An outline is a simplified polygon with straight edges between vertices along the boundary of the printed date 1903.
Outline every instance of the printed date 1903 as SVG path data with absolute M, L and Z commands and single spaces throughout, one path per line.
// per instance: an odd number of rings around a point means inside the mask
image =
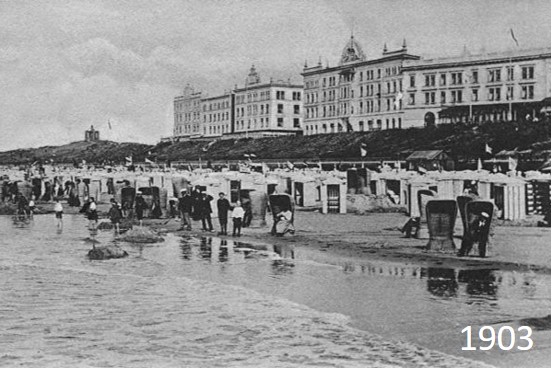
M 522 326 L 516 329 L 510 326 L 501 326 L 497 332 L 492 326 L 481 326 L 478 332 L 478 339 L 485 344 L 478 347 L 478 349 L 483 351 L 490 350 L 496 346 L 500 349 L 506 351 L 512 350 L 514 347 L 518 350 L 524 351 L 529 350 L 535 345 L 531 338 L 532 330 L 529 326 Z M 469 351 L 477 350 L 477 347 L 472 346 L 474 333 L 473 335 L 472 326 L 467 326 L 460 332 L 466 334 L 466 346 L 462 347 L 462 350 Z

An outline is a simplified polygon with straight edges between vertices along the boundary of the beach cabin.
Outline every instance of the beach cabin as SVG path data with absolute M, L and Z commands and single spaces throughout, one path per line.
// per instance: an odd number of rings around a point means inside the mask
M 526 182 L 522 179 L 514 177 L 510 177 L 500 173 L 487 175 L 479 180 L 479 184 L 490 184 L 489 200 L 493 201 L 499 213 L 497 218 L 507 220 L 521 220 L 526 218 L 526 197 L 525 188 Z M 479 196 L 484 199 L 486 198 L 479 193 Z
M 297 174 L 292 178 L 293 184 L 293 196 L 296 206 L 303 207 L 312 207 L 319 206 L 320 202 L 320 195 L 321 189 L 319 183 L 321 183 L 315 179 L 317 178 L 302 174 Z
M 550 214 L 551 204 L 551 179 L 550 174 L 546 174 L 534 171 L 532 172 L 527 172 L 525 180 L 526 180 L 525 188 L 526 192 L 526 214 L 531 215 L 536 214 L 546 216 Z
M 322 213 L 327 214 L 333 213 L 346 214 L 347 210 L 347 185 L 346 181 L 335 177 L 329 177 L 321 181 L 321 190 L 323 194 L 322 199 Z

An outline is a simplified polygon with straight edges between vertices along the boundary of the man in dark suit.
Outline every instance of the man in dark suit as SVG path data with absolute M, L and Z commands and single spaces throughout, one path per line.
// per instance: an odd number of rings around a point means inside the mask
M 186 226 L 186 230 L 190 231 L 192 230 L 191 219 L 192 210 L 193 202 L 193 196 L 189 195 L 187 189 L 181 189 L 181 196 L 178 202 L 178 209 L 180 213 L 181 217 L 181 226 L 180 230 L 184 230 L 185 225 Z

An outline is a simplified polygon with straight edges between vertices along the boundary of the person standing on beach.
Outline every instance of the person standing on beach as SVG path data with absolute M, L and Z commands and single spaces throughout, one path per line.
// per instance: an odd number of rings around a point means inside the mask
M 245 212 L 241 205 L 240 201 L 238 201 L 232 212 L 231 216 L 233 221 L 233 237 L 236 236 L 240 237 L 241 236 L 241 232 L 242 224 Z
M 178 202 L 178 209 L 180 213 L 181 219 L 181 228 L 178 230 L 183 230 L 186 225 L 186 230 L 191 231 L 192 229 L 191 221 L 191 217 L 193 205 L 193 198 L 186 189 L 181 189 L 181 196 Z
M 36 207 L 35 202 L 35 195 L 32 195 L 28 205 L 29 209 L 29 215 L 30 219 L 33 219 L 34 212 Z
M 111 208 L 109 210 L 108 214 L 112 224 L 113 224 L 116 233 L 120 233 L 120 225 L 123 215 L 120 207 L 114 198 L 110 200 L 111 204 Z
M 95 228 L 98 221 L 98 214 L 96 205 L 94 197 L 90 197 L 88 209 L 87 207 L 87 217 L 89 221 L 89 226 Z
M 223 235 L 227 235 L 227 228 L 228 214 L 229 210 L 232 210 L 229 200 L 225 198 L 225 194 L 223 192 L 219 192 L 219 198 L 217 201 L 218 215 L 221 230 L 219 234 Z
M 57 198 L 54 199 L 55 204 L 54 208 L 55 216 L 57 220 L 57 226 L 58 228 L 62 228 L 63 224 L 62 218 L 63 214 L 63 207 L 59 199 Z
M 211 207 L 211 202 L 214 198 L 211 196 L 206 194 L 206 192 L 201 192 L 201 209 L 202 231 L 208 231 L 212 232 L 214 231 L 211 219 L 212 208 Z
M 141 190 L 136 193 L 135 202 L 135 210 L 136 216 L 139 222 L 140 226 L 142 226 L 143 222 L 144 209 L 146 208 L 146 203 L 142 195 L 142 194 Z
M 16 198 L 17 200 L 17 215 L 27 217 L 28 207 L 29 209 L 29 203 L 25 196 L 19 193 L 18 194 Z

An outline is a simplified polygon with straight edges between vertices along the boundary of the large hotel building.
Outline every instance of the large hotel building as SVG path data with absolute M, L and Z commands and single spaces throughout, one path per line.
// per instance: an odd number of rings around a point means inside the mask
M 477 122 L 536 118 L 543 110 L 549 114 L 551 91 L 551 48 L 519 50 L 497 53 L 472 55 L 465 48 L 461 56 L 432 59 L 424 59 L 408 52 L 405 40 L 399 49 L 389 51 L 385 45 L 381 57 L 368 59 L 360 45 L 352 35 L 343 50 L 338 65 L 331 67 L 320 64 L 313 66 L 304 65 L 302 72 L 303 86 L 280 81 L 262 82 L 253 66 L 243 86 L 221 96 L 204 98 L 190 87 L 186 87 L 183 95 L 175 98 L 175 118 L 174 139 L 180 139 L 241 136 L 257 137 L 274 135 L 301 134 L 309 135 L 331 133 L 421 127 L 451 122 Z
M 243 87 L 237 87 L 232 91 L 219 96 L 205 97 L 188 86 L 184 90 L 183 95 L 174 98 L 174 138 L 179 140 L 186 139 L 226 137 L 259 137 L 298 134 L 302 134 L 302 86 L 279 80 L 272 79 L 268 82 L 262 83 L 256 69 L 252 66 Z

